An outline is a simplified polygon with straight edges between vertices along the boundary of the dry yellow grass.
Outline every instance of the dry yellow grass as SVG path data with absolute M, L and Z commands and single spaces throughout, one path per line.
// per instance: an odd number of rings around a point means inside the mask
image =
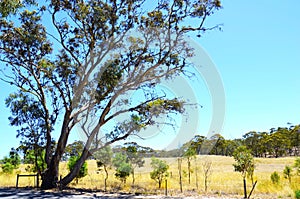
M 207 160 L 212 162 L 212 173 L 209 179 L 208 192 L 207 194 L 224 194 L 243 195 L 243 182 L 240 173 L 234 171 L 232 164 L 235 162 L 232 157 L 213 156 L 199 156 L 192 163 L 193 172 L 191 178 L 191 184 L 188 183 L 187 170 L 187 164 L 186 160 L 182 160 L 183 180 L 183 189 L 185 193 L 196 192 L 204 195 L 204 177 L 202 167 L 203 162 L 207 161 Z M 272 158 L 255 158 L 256 166 L 254 177 L 258 182 L 253 194 L 265 194 L 272 195 L 283 198 L 293 196 L 295 190 L 300 188 L 300 176 L 293 175 L 291 185 L 284 177 L 282 171 L 286 165 L 293 165 L 295 158 L 291 157 L 286 158 L 280 158 L 276 159 Z M 121 184 L 115 177 L 113 168 L 109 170 L 108 189 L 110 191 L 119 191 L 119 190 L 131 192 L 156 193 L 158 192 L 163 193 L 163 187 L 161 190 L 157 190 L 157 183 L 151 179 L 149 174 L 151 170 L 150 163 L 152 159 L 148 158 L 145 161 L 145 166 L 141 168 L 137 168 L 135 172 L 136 174 L 135 187 L 131 187 L 132 179 L 130 175 L 125 185 Z M 69 186 L 80 188 L 103 190 L 104 188 L 104 171 L 97 171 L 96 161 L 92 160 L 88 160 L 88 175 L 80 180 L 77 185 L 73 183 Z M 170 195 L 179 193 L 179 185 L 178 162 L 176 158 L 163 158 L 170 166 L 170 175 L 168 178 L 168 188 Z M 22 165 L 13 175 L 1 174 L 0 177 L 0 187 L 11 187 L 15 186 L 17 173 L 25 174 L 25 165 Z M 29 177 L 22 177 L 19 182 L 19 186 L 34 186 L 34 179 Z M 280 175 L 280 182 L 278 185 L 274 185 L 270 179 L 270 174 L 276 170 Z M 66 175 L 68 171 L 66 162 L 62 162 L 60 166 L 60 171 L 62 176 Z M 251 188 L 251 183 L 248 178 L 248 192 Z M 197 181 L 195 174 L 197 171 Z

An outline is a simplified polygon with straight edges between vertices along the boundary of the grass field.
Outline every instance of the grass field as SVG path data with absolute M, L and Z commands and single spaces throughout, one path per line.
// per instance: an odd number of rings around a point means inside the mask
M 193 160 L 192 165 L 193 172 L 191 178 L 191 184 L 188 183 L 187 170 L 187 163 L 184 159 L 182 163 L 183 177 L 183 188 L 185 196 L 192 193 L 222 195 L 243 195 L 243 181 L 240 173 L 234 172 L 232 164 L 234 163 L 233 158 L 220 156 L 198 156 L 196 160 Z M 257 185 L 252 195 L 268 195 L 272 198 L 292 198 L 294 195 L 294 191 L 300 189 L 300 176 L 293 175 L 291 185 L 288 180 L 283 177 L 283 170 L 286 165 L 293 165 L 295 158 L 291 157 L 285 158 L 263 158 L 255 159 L 256 166 L 254 176 L 254 181 L 258 181 Z M 129 192 L 152 193 L 164 193 L 164 187 L 158 191 L 156 182 L 151 179 L 149 174 L 151 170 L 150 163 L 150 158 L 146 158 L 144 167 L 136 169 L 136 174 L 135 187 L 131 186 L 132 180 L 131 175 L 127 180 L 126 185 L 122 184 L 115 178 L 113 169 L 109 170 L 108 191 L 122 191 Z M 104 189 L 104 171 L 97 171 L 96 160 L 88 160 L 88 175 L 80 180 L 77 185 L 72 182 L 71 187 L 100 190 Z M 178 167 L 178 162 L 176 158 L 163 158 L 170 166 L 170 175 L 168 178 L 168 191 L 169 195 L 176 195 L 180 194 Z M 26 174 L 25 169 L 26 165 L 22 165 L 14 174 L 9 175 L 0 173 L 0 187 L 13 187 L 16 183 L 16 174 Z M 201 164 L 206 161 L 212 161 L 212 172 L 209 181 L 207 193 L 204 190 L 204 176 Z M 24 177 L 19 179 L 19 186 L 34 186 L 34 179 L 31 177 Z M 273 171 L 277 171 L 280 175 L 280 183 L 276 185 L 271 182 L 270 176 Z M 62 177 L 67 174 L 67 166 L 65 162 L 62 162 L 60 168 Z M 248 193 L 251 188 L 251 180 L 248 178 Z M 197 172 L 197 181 L 196 179 Z

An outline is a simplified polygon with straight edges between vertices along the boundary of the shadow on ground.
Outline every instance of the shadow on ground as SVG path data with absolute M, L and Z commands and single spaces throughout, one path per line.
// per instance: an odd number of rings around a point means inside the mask
M 76 197 L 80 194 L 63 193 L 51 192 L 47 192 L 38 190 L 30 189 L 24 189 L 6 188 L 0 188 L 0 198 L 8 198 L 6 199 L 15 198 L 78 198 L 80 197 Z
M 14 188 L 0 188 L 0 198 L 8 199 L 21 198 L 28 198 L 32 199 L 43 198 L 63 199 L 82 198 L 87 199 L 91 198 L 112 199 L 172 199 L 170 198 L 182 199 L 181 197 L 177 197 L 157 196 L 140 196 L 131 194 L 119 193 L 107 193 L 99 192 L 95 193 L 91 192 L 87 192 L 82 190 L 76 190 L 76 192 L 72 192 L 64 191 L 61 192 L 57 191 L 46 191 L 29 188 L 16 189 Z

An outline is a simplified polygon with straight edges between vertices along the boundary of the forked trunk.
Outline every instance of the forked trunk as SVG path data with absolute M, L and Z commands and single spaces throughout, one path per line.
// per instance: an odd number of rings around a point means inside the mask
M 47 168 L 45 172 L 43 173 L 42 177 L 42 181 L 41 188 L 44 189 L 49 189 L 56 188 L 57 186 L 59 174 L 59 164 L 62 156 L 65 150 L 70 130 L 68 127 L 68 125 L 70 121 L 70 117 L 71 111 L 66 111 L 64 118 L 64 122 L 62 127 L 61 134 L 56 146 L 55 155 L 53 155 L 50 159 L 49 155 L 51 151 L 50 148 L 46 148 L 46 152 L 45 157 L 47 164 Z M 48 138 L 47 140 L 47 144 L 49 142 Z
M 44 189 L 52 189 L 57 187 L 58 178 L 59 172 L 58 168 L 59 166 L 59 160 L 58 162 L 54 161 L 52 161 L 50 167 L 43 173 L 42 177 L 42 181 L 41 188 Z

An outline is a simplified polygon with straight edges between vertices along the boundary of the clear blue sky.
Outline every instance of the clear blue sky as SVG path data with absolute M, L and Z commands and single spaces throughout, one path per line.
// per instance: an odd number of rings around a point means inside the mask
M 271 127 L 287 126 L 287 121 L 298 125 L 300 121 L 300 20 L 300 13 L 298 9 L 300 5 L 300 1 L 294 0 L 285 1 L 277 0 L 256 1 L 226 0 L 223 3 L 224 8 L 212 18 L 212 23 L 224 23 L 223 32 L 219 32 L 215 31 L 206 35 L 203 39 L 199 41 L 211 57 L 218 68 L 223 80 L 226 96 L 226 118 L 223 133 L 226 137 L 239 137 L 243 134 L 251 130 L 262 131 L 268 131 Z
M 221 75 L 225 89 L 226 99 L 226 117 L 223 130 L 221 134 L 227 138 L 238 138 L 247 132 L 252 130 L 261 131 L 268 131 L 271 127 L 287 126 L 287 121 L 298 125 L 300 121 L 300 19 L 300 1 L 296 0 L 267 0 L 263 1 L 257 0 L 250 1 L 234 0 L 222 0 L 223 9 L 207 20 L 211 24 L 216 24 L 220 23 L 224 24 L 222 32 L 216 31 L 209 32 L 196 41 L 204 48 L 216 65 Z M 0 96 L 0 158 L 8 154 L 10 148 L 18 146 L 19 141 L 16 138 L 16 130 L 8 125 L 9 110 L 5 108 L 4 100 L 12 90 L 6 85 L 0 82 L 1 91 Z

